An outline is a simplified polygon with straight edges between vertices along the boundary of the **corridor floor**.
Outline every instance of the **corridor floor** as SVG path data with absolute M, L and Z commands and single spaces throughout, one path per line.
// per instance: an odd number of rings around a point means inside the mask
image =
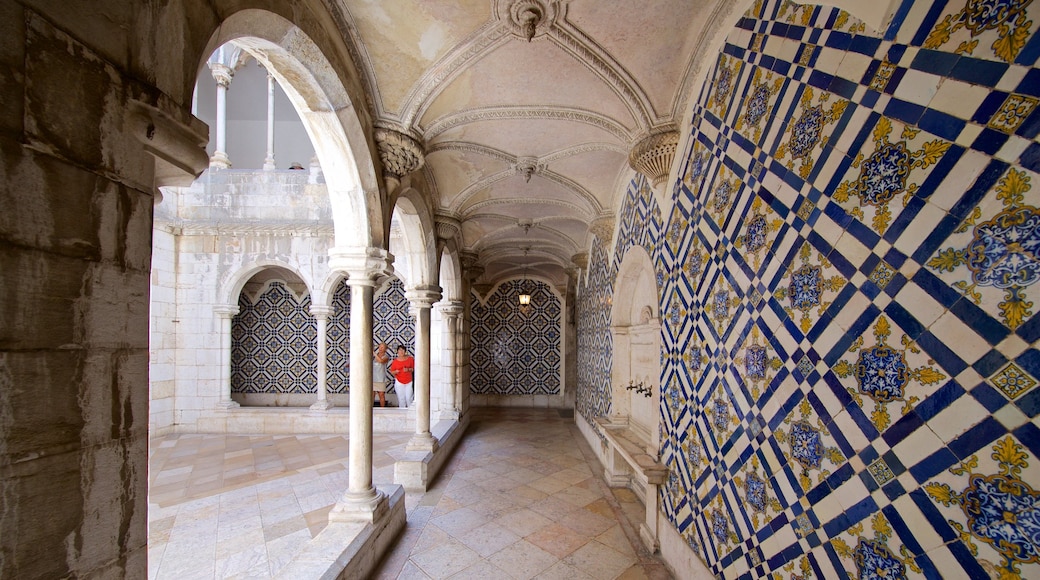
M 497 578 L 626 579 L 670 577 L 662 564 L 640 547 L 637 530 L 644 507 L 630 491 L 607 489 L 600 474 L 601 468 L 571 420 L 553 409 L 476 409 L 466 436 L 429 492 L 406 495 L 408 525 L 374 576 L 381 579 Z M 269 578 L 325 526 L 326 516 L 347 483 L 347 442 L 344 436 L 257 436 L 177 435 L 153 439 L 150 455 L 149 534 L 149 579 Z M 392 481 L 394 458 L 403 453 L 408 434 L 375 435 L 374 478 L 377 483 Z

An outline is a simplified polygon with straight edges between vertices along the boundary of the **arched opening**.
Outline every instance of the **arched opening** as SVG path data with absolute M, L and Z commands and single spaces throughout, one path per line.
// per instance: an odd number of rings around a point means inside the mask
M 619 269 L 611 313 L 611 332 L 614 348 L 614 356 L 611 373 L 611 421 L 616 425 L 626 425 L 633 436 L 644 445 L 648 454 L 657 455 L 659 388 L 661 339 L 658 312 L 658 291 L 652 263 L 646 251 L 639 247 L 633 247 L 627 253 Z

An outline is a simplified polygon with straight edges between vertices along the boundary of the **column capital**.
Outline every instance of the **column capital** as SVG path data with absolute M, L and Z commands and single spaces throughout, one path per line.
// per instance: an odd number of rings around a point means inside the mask
M 632 149 L 629 156 L 629 164 L 631 168 L 647 177 L 655 188 L 659 186 L 667 179 L 670 168 L 676 152 L 680 136 L 677 130 L 666 130 L 649 135 L 635 144 Z
M 406 290 L 405 296 L 413 309 L 420 308 L 430 308 L 435 303 L 441 300 L 442 296 L 442 289 L 436 285 L 423 285 Z
M 208 65 L 212 75 L 218 86 L 225 88 L 225 89 L 229 87 L 234 77 L 234 70 L 230 67 L 222 63 L 216 62 L 209 62 Z
M 464 303 L 460 300 L 448 300 L 450 301 L 445 301 L 438 304 L 437 309 L 444 317 L 459 316 L 464 312 Z
M 326 319 L 334 313 L 334 308 L 331 306 L 322 305 L 318 305 L 312 304 L 310 308 L 310 313 L 314 316 L 319 319 Z
M 213 311 L 219 318 L 229 319 L 238 314 L 239 314 L 240 310 L 239 306 L 235 305 L 217 305 L 213 307 Z
M 458 216 L 452 213 L 437 211 L 434 216 L 437 236 L 441 241 L 447 241 L 458 236 L 461 232 L 461 221 Z
M 376 286 L 384 279 L 392 275 L 394 271 L 392 264 L 394 258 L 392 254 L 380 248 L 372 247 L 334 247 L 329 249 L 329 266 L 332 271 L 346 272 L 348 276 L 347 285 L 361 285 Z

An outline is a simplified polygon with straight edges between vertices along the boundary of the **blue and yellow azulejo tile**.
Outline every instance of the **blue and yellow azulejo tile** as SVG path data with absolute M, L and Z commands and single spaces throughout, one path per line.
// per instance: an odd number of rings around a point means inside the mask
M 830 127 L 840 119 L 850 101 L 838 98 L 832 100 L 833 95 L 826 91 L 820 91 L 806 85 L 796 108 L 789 117 L 792 121 L 786 127 L 783 141 L 775 152 L 775 157 L 784 162 L 788 169 L 795 170 L 802 179 L 808 179 L 814 167 L 819 152 L 826 144 L 830 135 Z
M 934 362 L 922 354 L 920 348 L 904 333 L 898 342 L 892 340 L 892 323 L 885 315 L 881 315 L 874 324 L 872 345 L 866 347 L 864 335 L 859 336 L 847 351 L 855 355 L 855 360 L 841 360 L 833 366 L 834 372 L 844 379 L 854 379 L 856 386 L 846 388 L 854 400 L 869 416 L 871 421 L 879 431 L 883 431 L 893 422 L 887 404 L 895 402 L 902 402 L 901 415 L 909 413 L 917 402 L 928 396 L 947 376 L 934 366 Z
M 809 242 L 805 241 L 799 250 L 798 257 L 799 266 L 791 265 L 785 277 L 786 285 L 782 282 L 773 293 L 775 298 L 784 304 L 784 309 L 793 320 L 797 320 L 802 333 L 806 335 L 827 309 L 837 294 L 845 285 L 847 281 L 820 252 L 814 249 Z
M 846 530 L 842 535 L 831 540 L 831 545 L 850 571 L 854 567 L 860 579 L 881 580 L 907 577 L 909 570 L 919 574 L 923 571 L 916 563 L 913 556 L 907 548 L 894 542 L 893 527 L 882 512 L 876 512 L 867 523 L 862 521 Z
M 1025 46 L 1035 30 L 1034 22 L 1025 10 L 1033 0 L 964 0 L 960 2 L 950 2 L 943 16 L 930 32 L 924 43 L 924 48 L 949 50 L 953 47 L 953 52 L 988 59 L 997 59 L 1009 63 L 1013 62 Z M 981 44 L 985 48 L 977 50 Z
M 940 139 L 928 139 L 919 129 L 881 116 L 872 133 L 874 151 L 867 156 L 863 151 L 857 155 L 847 176 L 851 176 L 858 171 L 857 175 L 841 183 L 832 196 L 844 209 L 864 223 L 868 223 L 879 233 L 885 233 L 893 220 L 916 192 L 928 173 L 928 169 L 936 164 L 949 149 L 951 144 Z M 890 138 L 894 130 L 898 132 L 900 140 L 893 142 Z
M 845 463 L 845 457 L 837 447 L 829 444 L 831 442 L 829 430 L 817 416 L 808 399 L 803 398 L 797 409 L 792 411 L 783 421 L 783 425 L 774 432 L 774 437 L 781 443 L 785 445 L 784 454 L 798 472 L 798 479 L 803 491 L 807 491 L 817 484 L 823 482 L 833 469 Z
M 784 78 L 760 67 L 756 67 L 751 82 L 750 90 L 745 94 L 742 107 L 735 121 L 734 128 L 743 133 L 753 142 L 760 144 L 764 130 L 763 125 L 767 124 L 770 117 L 770 113 L 775 105 L 775 97 L 780 91 L 784 83 Z
M 1031 318 L 1040 292 L 1040 209 L 1028 202 L 1037 199 L 1031 192 L 1036 174 L 1011 167 L 962 224 L 947 240 L 948 246 L 937 251 L 927 264 L 939 277 L 956 288 L 977 305 L 1011 330 L 1015 330 Z

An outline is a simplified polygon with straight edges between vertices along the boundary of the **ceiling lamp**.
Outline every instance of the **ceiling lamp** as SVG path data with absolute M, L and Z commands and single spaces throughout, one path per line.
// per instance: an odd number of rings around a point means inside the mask
M 518 298 L 518 301 L 521 308 L 521 311 L 526 312 L 527 308 L 530 305 L 532 297 L 527 288 L 527 275 L 526 277 L 527 268 L 526 259 L 529 251 L 529 247 L 524 247 L 524 261 L 525 261 L 523 277 L 520 283 Z M 526 228 L 525 230 L 525 236 L 526 234 Z

